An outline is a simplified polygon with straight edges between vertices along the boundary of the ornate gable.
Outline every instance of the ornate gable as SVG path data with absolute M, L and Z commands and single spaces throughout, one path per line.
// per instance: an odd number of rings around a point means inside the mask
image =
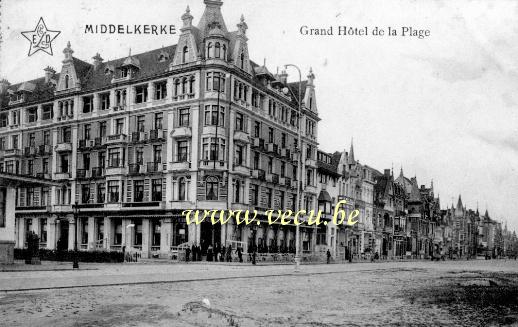
M 56 92 L 65 92 L 78 90 L 80 87 L 80 80 L 77 73 L 73 63 L 73 57 L 72 55 L 74 51 L 72 50 L 70 42 L 68 42 L 66 47 L 63 51 L 65 57 L 63 61 L 62 60 L 63 64 L 57 85 Z
M 192 26 L 192 21 L 193 17 L 190 13 L 189 7 L 187 7 L 186 12 L 182 16 L 183 26 L 181 30 L 181 34 L 179 38 L 173 60 L 172 65 L 177 65 L 186 63 L 196 61 L 198 56 L 198 49 L 196 39 L 195 30 L 196 28 Z

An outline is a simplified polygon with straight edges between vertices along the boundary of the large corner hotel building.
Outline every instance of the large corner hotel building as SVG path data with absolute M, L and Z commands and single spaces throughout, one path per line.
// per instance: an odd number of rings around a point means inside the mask
M 24 247 L 27 232 L 32 230 L 40 236 L 41 246 L 51 249 L 73 249 L 76 238 L 81 250 L 102 249 L 121 250 L 123 246 L 142 251 L 142 256 L 165 256 L 173 246 L 188 242 L 202 245 L 239 241 L 246 246 L 256 245 L 264 251 L 293 252 L 295 248 L 295 226 L 264 225 L 258 227 L 204 224 L 187 226 L 181 212 L 185 209 L 256 209 L 260 212 L 270 209 L 295 209 L 297 200 L 297 179 L 301 179 L 301 209 L 318 209 L 317 168 L 317 125 L 319 121 L 314 90 L 314 75 L 310 72 L 300 86 L 302 104 L 299 112 L 299 83 L 287 83 L 286 71 L 275 75 L 249 59 L 246 34 L 247 25 L 242 17 L 235 31 L 228 31 L 221 13 L 222 1 L 205 0 L 205 11 L 196 27 L 188 8 L 181 18 L 183 22 L 178 44 L 105 62 L 98 53 L 90 64 L 75 57 L 70 43 L 63 51 L 64 58 L 60 73 L 47 66 L 44 77 L 14 85 L 5 80 L 0 81 L 1 102 L 0 121 L 0 168 L 3 172 L 30 175 L 64 182 L 61 187 L 18 189 L 16 199 L 16 247 Z M 326 227 L 301 227 L 301 249 L 308 253 L 316 251 L 319 245 L 335 244 L 336 228 L 330 224 Z M 77 236 L 75 231 L 74 206 L 77 202 Z M 301 127 L 301 145 L 297 143 L 299 123 Z

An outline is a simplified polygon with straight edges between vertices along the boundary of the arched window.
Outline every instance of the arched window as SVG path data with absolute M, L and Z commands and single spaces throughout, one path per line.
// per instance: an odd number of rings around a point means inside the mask
M 65 75 L 65 89 L 68 89 L 69 87 L 69 75 Z
M 186 199 L 186 179 L 183 177 L 179 179 L 178 190 L 178 200 L 183 201 L 187 200 Z
M 186 46 L 184 46 L 182 54 L 182 63 L 186 63 L 187 59 L 188 51 L 188 47 Z
M 240 68 L 243 69 L 244 69 L 244 52 L 241 52 L 240 57 Z
M 208 176 L 206 179 L 206 200 L 218 200 L 218 186 L 219 182 L 217 178 L 213 176 Z
M 214 57 L 216 58 L 220 58 L 221 52 L 220 44 L 221 43 L 217 42 L 215 44 L 215 53 Z
M 209 42 L 207 46 L 207 52 L 206 57 L 207 59 L 211 58 L 212 45 L 213 44 Z
M 226 46 L 224 43 L 222 46 L 223 54 L 222 59 L 226 60 Z
M 235 185 L 235 198 L 234 196 L 235 203 L 240 203 L 241 184 L 242 183 L 238 180 L 236 180 Z

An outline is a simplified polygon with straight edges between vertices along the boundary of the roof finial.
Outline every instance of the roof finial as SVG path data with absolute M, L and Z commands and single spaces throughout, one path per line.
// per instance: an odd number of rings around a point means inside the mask
M 242 23 L 243 23 L 245 19 L 243 14 L 241 14 L 240 21 Z
M 186 12 L 186 13 L 190 13 L 190 9 L 189 5 L 187 5 Z
M 129 49 L 129 57 L 131 57 L 131 46 Z

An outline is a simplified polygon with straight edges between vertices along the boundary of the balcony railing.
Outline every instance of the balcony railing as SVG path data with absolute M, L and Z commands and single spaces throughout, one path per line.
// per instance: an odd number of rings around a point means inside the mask
M 55 148 L 56 152 L 71 152 L 72 150 L 72 144 L 69 142 L 64 142 L 57 144 Z
M 86 178 L 86 176 L 87 170 L 85 169 L 77 169 L 76 172 L 76 177 L 79 178 Z
M 47 145 L 43 144 L 45 145 L 40 145 L 38 148 L 38 154 L 40 155 L 44 155 L 51 154 L 52 150 L 50 145 Z
M 38 172 L 40 173 L 36 173 L 36 178 L 41 179 L 50 179 L 50 174 L 48 173 Z
M 5 149 L 4 152 L 4 157 L 16 157 L 21 155 L 21 150 L 19 149 Z
M 144 132 L 132 132 L 131 135 L 131 142 L 138 142 L 143 141 L 145 140 L 145 136 Z
M 141 172 L 141 165 L 139 164 L 129 164 L 129 174 L 131 175 L 140 174 Z
M 266 180 L 266 172 L 264 170 L 260 169 L 254 169 L 252 172 L 252 177 L 256 178 L 260 180 Z
M 106 143 L 108 144 L 121 143 L 125 143 L 127 140 L 127 136 L 124 134 L 117 134 L 113 135 L 109 135 L 107 138 Z
M 148 173 L 161 172 L 163 167 L 163 164 L 159 162 L 148 162 L 147 165 L 147 171 Z
M 24 148 L 24 156 L 32 156 L 36 155 L 37 152 L 37 148 L 34 146 L 29 146 Z
M 164 134 L 165 134 L 163 129 L 157 129 L 155 130 L 150 130 L 149 135 L 149 139 L 152 141 L 161 140 L 165 140 L 165 138 Z
M 96 167 L 92 168 L 92 178 L 104 177 L 104 168 L 99 167 Z
M 97 147 L 103 146 L 105 143 L 105 138 L 103 137 L 96 137 L 94 140 L 94 146 Z

